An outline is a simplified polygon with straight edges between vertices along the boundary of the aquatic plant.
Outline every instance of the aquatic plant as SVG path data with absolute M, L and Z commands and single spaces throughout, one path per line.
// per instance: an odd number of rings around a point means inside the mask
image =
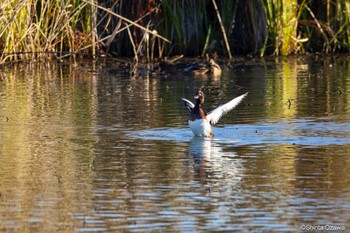
M 68 56 L 75 58 L 81 55 L 98 56 L 132 56 L 137 60 L 145 58 L 150 62 L 156 57 L 176 55 L 199 56 L 220 54 L 231 58 L 231 54 L 282 55 L 311 52 L 350 52 L 350 0 L 344 0 L 251 0 L 247 1 L 211 0 L 200 1 L 190 0 L 150 0 L 146 1 L 106 0 L 64 0 L 60 1 L 22 0 L 3 0 L 0 4 L 0 63 L 17 60 L 49 58 L 61 59 Z

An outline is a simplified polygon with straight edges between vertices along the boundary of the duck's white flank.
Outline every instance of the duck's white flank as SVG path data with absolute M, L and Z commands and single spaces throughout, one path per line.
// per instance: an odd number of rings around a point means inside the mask
M 198 119 L 194 121 L 189 120 L 189 125 L 194 135 L 200 137 L 212 137 L 212 128 L 208 120 L 204 119 Z

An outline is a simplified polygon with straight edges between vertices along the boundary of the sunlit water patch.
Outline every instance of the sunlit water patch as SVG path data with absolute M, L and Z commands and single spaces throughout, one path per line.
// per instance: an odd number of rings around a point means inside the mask
M 289 144 L 314 146 L 331 145 L 341 145 L 350 144 L 350 123 L 346 122 L 337 123 L 333 122 L 328 119 L 285 119 L 281 120 L 268 120 L 252 124 L 248 124 L 226 125 L 222 127 L 214 127 L 214 141 L 220 143 L 226 144 L 243 145 L 274 144 Z M 147 140 L 167 140 L 181 142 L 190 142 L 194 136 L 189 128 L 171 128 L 163 127 L 129 132 L 129 136 L 140 138 Z

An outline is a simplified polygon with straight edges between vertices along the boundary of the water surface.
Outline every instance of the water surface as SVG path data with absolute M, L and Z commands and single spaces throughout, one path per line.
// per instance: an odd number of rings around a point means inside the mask
M 252 231 L 293 232 L 317 225 L 332 225 L 350 230 L 350 59 L 341 57 L 320 59 L 294 58 L 273 61 L 234 65 L 225 69 L 221 78 L 209 77 L 166 76 L 132 77 L 121 68 L 112 66 L 102 67 L 92 63 L 76 66 L 56 63 L 15 65 L 0 69 L 0 231 L 13 232 L 85 232 L 128 231 L 133 232 L 156 231 L 163 232 L 228 231 L 247 232 Z M 192 98 L 196 88 L 205 86 L 206 102 L 205 111 L 248 91 L 249 95 L 235 110 L 224 116 L 214 128 L 215 137 L 211 139 L 194 138 L 187 124 L 188 112 L 179 97 Z

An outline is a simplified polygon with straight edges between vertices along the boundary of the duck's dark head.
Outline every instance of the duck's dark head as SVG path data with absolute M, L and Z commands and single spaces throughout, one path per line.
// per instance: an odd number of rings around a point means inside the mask
M 199 90 L 195 93 L 197 94 L 193 97 L 196 99 L 196 103 L 200 104 L 201 105 L 205 104 L 204 103 L 204 93 L 200 90 Z

